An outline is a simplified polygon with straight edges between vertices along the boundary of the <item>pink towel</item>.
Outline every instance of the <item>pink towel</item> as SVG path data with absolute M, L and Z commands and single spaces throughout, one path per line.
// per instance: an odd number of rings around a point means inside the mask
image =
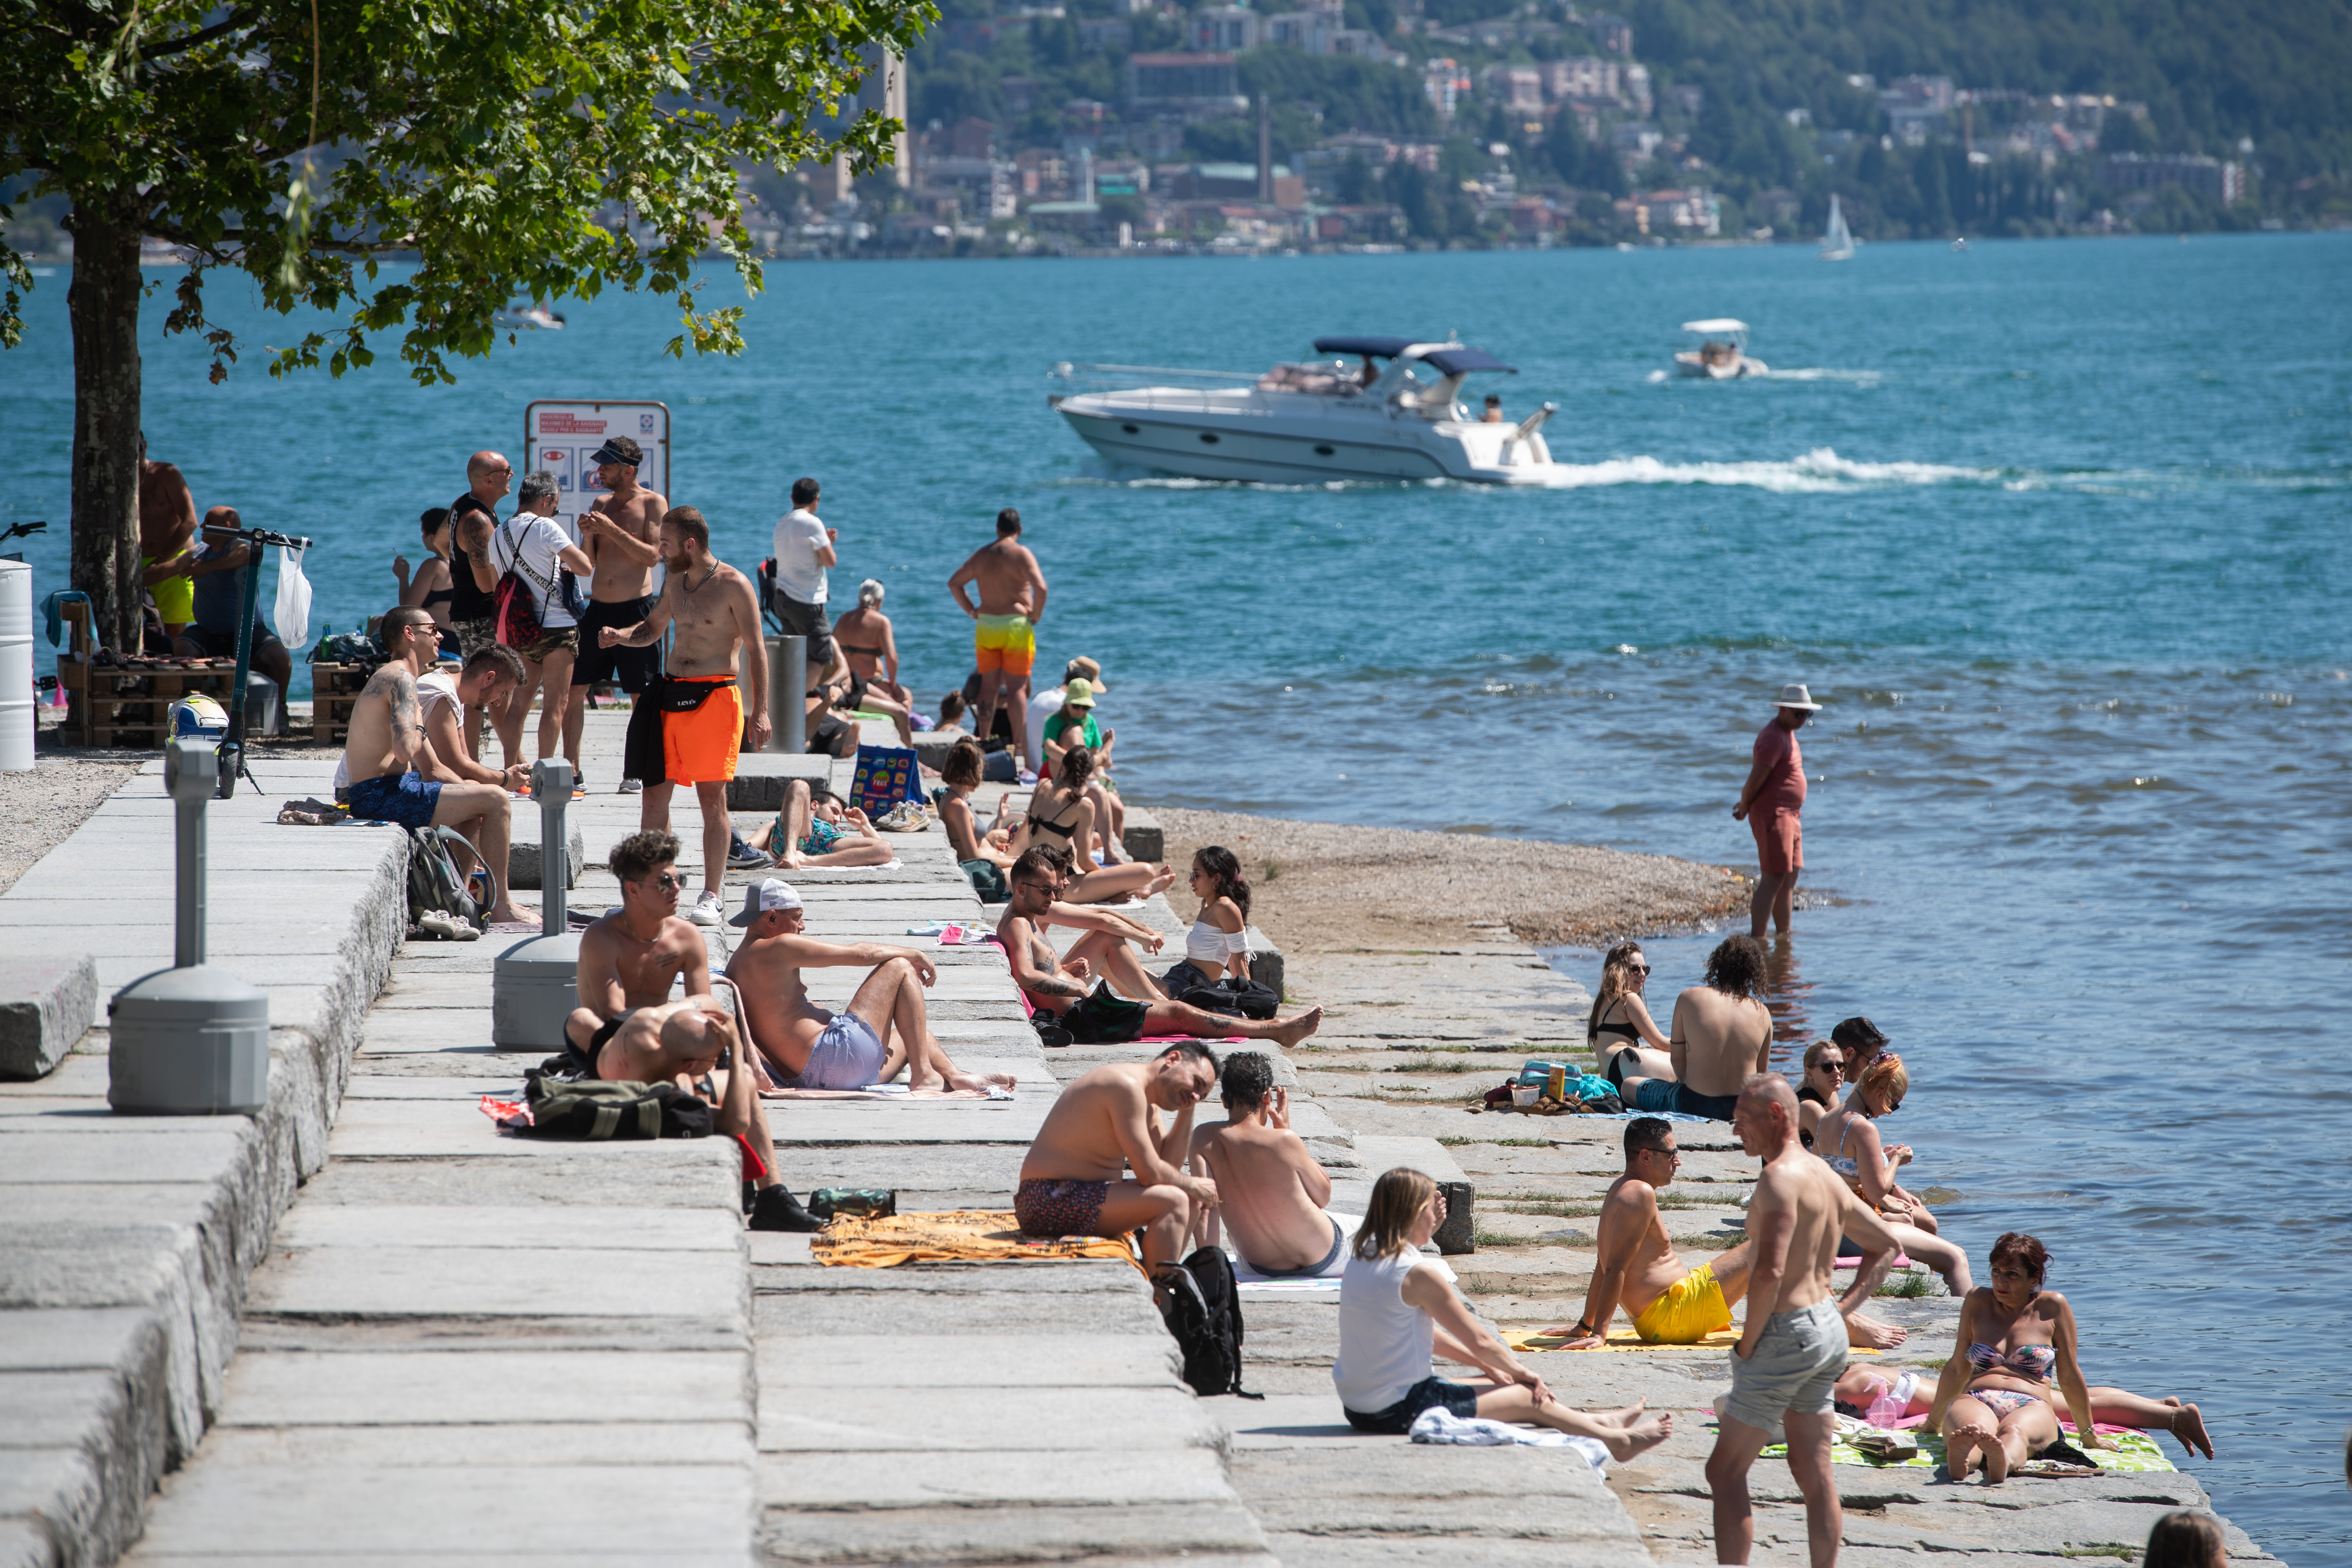
M 1832 1268 L 1840 1269 L 1852 1269 L 1860 1268 L 1862 1258 L 1857 1257 L 1841 1257 L 1834 1259 Z M 1898 1253 L 1895 1260 L 1894 1267 L 1906 1268 L 1915 1266 L 1906 1255 Z

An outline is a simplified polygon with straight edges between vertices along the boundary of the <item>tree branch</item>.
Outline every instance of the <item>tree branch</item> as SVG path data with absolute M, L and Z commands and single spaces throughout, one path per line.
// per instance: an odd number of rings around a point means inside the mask
M 150 61 L 200 47 L 241 27 L 253 19 L 255 13 L 248 10 L 238 10 L 222 21 L 194 33 L 152 48 L 142 48 L 139 55 L 142 60 Z

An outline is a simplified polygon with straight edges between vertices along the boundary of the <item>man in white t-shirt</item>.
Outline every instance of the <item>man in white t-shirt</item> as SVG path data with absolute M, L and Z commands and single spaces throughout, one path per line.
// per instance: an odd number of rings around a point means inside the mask
M 578 646 L 578 629 L 561 588 L 561 574 L 567 570 L 580 577 L 593 577 L 595 563 L 552 520 L 558 490 L 551 474 L 534 472 L 520 484 L 516 514 L 492 530 L 483 526 L 478 513 L 467 519 L 474 532 L 488 542 L 478 552 L 468 547 L 477 584 L 492 593 L 506 572 L 514 571 L 527 585 L 541 627 L 540 637 L 520 644 L 503 632 L 500 638 L 525 660 L 526 677 L 505 704 L 491 712 L 508 768 L 521 765 L 521 731 L 535 692 L 543 691 L 544 700 L 538 734 L 538 758 L 553 756 L 563 743 L 562 724 Z M 565 754 L 580 776 L 579 740 L 575 733 Z
M 837 563 L 837 530 L 824 526 L 815 512 L 822 495 L 817 480 L 805 477 L 794 480 L 791 493 L 793 510 L 776 524 L 772 544 L 775 570 L 774 604 L 771 606 L 787 634 L 807 638 L 807 666 L 812 678 L 831 667 L 835 655 L 825 610 L 827 596 L 826 569 Z

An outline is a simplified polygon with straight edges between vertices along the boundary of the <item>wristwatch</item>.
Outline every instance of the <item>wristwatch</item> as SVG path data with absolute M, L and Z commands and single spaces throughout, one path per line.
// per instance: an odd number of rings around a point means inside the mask
M 1599 1335 L 1600 1331 L 1589 1323 L 1580 1316 L 1574 1326 L 1574 1331 L 1570 1337 L 1577 1338 L 1594 1336 Z

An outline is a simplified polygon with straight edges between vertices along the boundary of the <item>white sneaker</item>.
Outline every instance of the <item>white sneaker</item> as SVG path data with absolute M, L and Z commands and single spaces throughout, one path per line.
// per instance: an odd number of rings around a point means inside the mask
M 721 923 L 724 907 L 719 893 L 709 890 L 704 890 L 688 915 L 690 921 L 699 926 L 717 927 Z

